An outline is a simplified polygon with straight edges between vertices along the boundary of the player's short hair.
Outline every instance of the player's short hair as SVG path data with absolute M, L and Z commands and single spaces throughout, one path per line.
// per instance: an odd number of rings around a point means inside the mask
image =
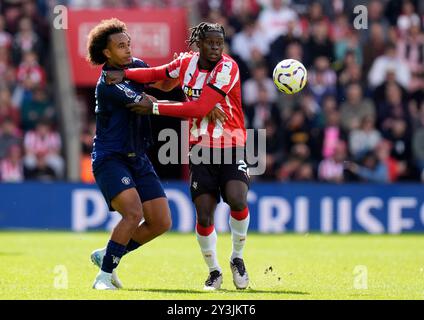
M 191 34 L 188 40 L 187 39 L 188 45 L 189 47 L 198 41 L 205 38 L 206 31 L 207 32 L 219 32 L 223 34 L 223 35 L 225 39 L 225 31 L 223 26 L 217 23 L 200 22 L 197 26 L 190 28 L 191 32 Z
M 94 65 L 100 65 L 106 63 L 107 57 L 103 54 L 103 50 L 107 47 L 110 35 L 118 33 L 127 33 L 127 29 L 125 23 L 121 21 L 116 18 L 111 18 L 113 19 L 103 20 L 95 27 L 91 30 L 88 36 L 87 47 L 88 54 L 87 55 L 87 61 Z

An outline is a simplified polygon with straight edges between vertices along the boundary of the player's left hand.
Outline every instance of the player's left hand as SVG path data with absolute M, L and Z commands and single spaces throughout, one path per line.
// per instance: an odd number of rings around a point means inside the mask
M 186 55 L 193 54 L 193 51 L 188 51 L 190 52 L 180 52 L 179 56 L 178 53 L 174 52 L 173 58 L 174 60 L 179 59 L 183 59 Z
M 214 122 L 215 124 L 218 120 L 222 123 L 223 123 L 228 119 L 226 114 L 220 109 L 216 107 L 214 107 L 207 115 L 206 117 L 208 118 L 209 122 Z
M 138 114 L 143 115 L 148 115 L 152 114 L 153 107 L 153 103 L 152 99 L 156 100 L 155 98 L 150 96 L 143 93 L 143 98 L 138 103 L 134 103 L 126 105 L 126 107 L 130 108 L 130 110 Z

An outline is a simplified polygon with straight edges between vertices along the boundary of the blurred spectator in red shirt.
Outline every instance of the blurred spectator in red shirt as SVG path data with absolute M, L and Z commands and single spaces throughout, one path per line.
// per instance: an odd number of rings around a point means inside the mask
M 38 162 L 37 158 L 41 155 L 45 158 L 46 162 L 55 172 L 57 177 L 63 177 L 64 169 L 64 161 L 60 154 L 62 144 L 60 134 L 53 130 L 48 122 L 41 121 L 36 124 L 35 129 L 27 132 L 24 137 L 25 156 L 24 161 L 25 167 L 30 170 L 35 168 Z
M 351 25 L 349 22 L 348 17 L 344 14 L 340 14 L 335 17 L 332 28 L 333 29 L 332 36 L 332 41 L 336 42 L 337 41 L 347 38 L 348 35 L 351 31 Z
M 10 90 L 14 87 L 16 83 L 16 79 L 15 70 L 13 66 L 10 61 L 10 53 L 7 47 L 0 47 L 0 86 L 4 86 L 9 88 Z
M 17 79 L 19 82 L 23 82 L 26 80 L 30 80 L 32 84 L 31 87 L 40 86 L 44 87 L 46 83 L 46 77 L 44 69 L 40 66 L 38 62 L 38 58 L 36 53 L 32 51 L 29 51 L 24 54 L 22 61 L 19 65 L 17 71 Z
M 96 127 L 96 123 L 91 121 L 83 131 L 81 135 L 81 139 L 82 151 L 80 162 L 80 173 L 81 181 L 85 183 L 96 183 L 92 172 L 91 159 L 91 155 L 93 143 L 93 139 L 95 135 Z
M 6 120 L 5 119 L 9 118 L 10 119 L 14 122 L 16 126 L 20 126 L 21 122 L 21 118 L 19 110 L 13 103 L 11 99 L 11 94 L 10 90 L 6 87 L 2 87 L 4 88 L 0 88 L 0 123 L 1 123 Z
M 0 181 L 3 182 L 14 183 L 19 182 L 23 182 L 24 178 L 21 147 L 18 145 L 11 145 L 6 156 L 4 159 L 0 160 Z

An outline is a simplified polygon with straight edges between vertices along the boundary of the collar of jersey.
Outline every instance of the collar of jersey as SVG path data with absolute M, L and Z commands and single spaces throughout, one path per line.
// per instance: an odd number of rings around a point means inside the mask
M 199 63 L 200 62 L 197 62 L 197 66 L 199 70 L 199 72 L 200 72 L 204 73 L 202 72 L 208 73 L 212 72 L 216 65 L 217 65 L 223 60 L 224 56 L 224 54 L 222 54 L 221 58 L 211 70 L 204 69 L 200 68 Z M 200 55 L 197 51 L 197 53 L 199 56 L 200 59 Z
M 115 70 L 122 70 L 122 69 L 113 67 L 108 65 L 106 64 L 108 63 L 105 63 L 102 68 L 102 70 L 106 71 Z M 130 67 L 131 67 L 131 66 L 134 62 L 134 58 L 132 58 L 133 60 L 131 64 L 130 64 L 125 68 L 124 69 L 126 69 Z

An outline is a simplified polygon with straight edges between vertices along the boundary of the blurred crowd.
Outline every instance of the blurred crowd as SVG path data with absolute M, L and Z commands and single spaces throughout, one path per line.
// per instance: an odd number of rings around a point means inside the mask
M 371 1 L 339 0 L 315 1 L 297 0 L 221 1 L 200 1 L 199 6 L 205 20 L 218 22 L 224 25 L 227 33 L 227 51 L 238 61 L 241 71 L 243 101 L 247 127 L 257 129 L 265 128 L 267 137 L 266 173 L 257 179 L 276 181 L 317 181 L 339 183 L 354 181 L 385 183 L 397 181 L 424 181 L 424 32 L 424 1 L 370 0 Z M 302 61 L 308 70 L 308 84 L 300 95 L 288 95 L 278 92 L 272 82 L 272 72 L 275 65 L 286 57 Z M 366 3 L 367 17 L 357 17 L 364 9 L 356 6 Z M 359 30 L 361 21 L 367 23 Z
M 267 154 L 262 156 L 267 165 L 266 173 L 256 179 L 275 181 L 316 181 L 340 183 L 354 181 L 382 182 L 407 181 L 424 181 L 424 1 L 414 0 L 220 0 L 69 0 L 60 2 L 76 9 L 151 7 L 186 7 L 190 14 L 191 25 L 201 21 L 218 22 L 226 29 L 226 51 L 236 59 L 240 68 L 244 109 L 247 128 L 266 129 L 267 141 Z M 25 179 L 55 180 L 63 178 L 65 165 L 61 152 L 61 138 L 58 132 L 56 111 L 53 106 L 49 84 L 48 29 L 39 0 L 3 1 L 0 10 L 0 181 L 21 181 Z M 301 94 L 289 95 L 278 92 L 272 81 L 273 67 L 287 57 L 303 62 L 308 71 L 308 82 Z M 94 123 L 88 122 L 82 133 L 82 181 L 91 182 L 89 154 L 95 129 Z M 357 18 L 363 9 L 357 5 L 366 5 L 367 20 Z M 354 29 L 354 23 L 359 21 L 365 29 Z
M 0 182 L 20 182 L 26 180 L 51 181 L 62 179 L 64 175 L 65 164 L 62 154 L 62 138 L 57 129 L 57 111 L 54 106 L 51 91 L 51 82 L 49 60 L 49 28 L 47 20 L 44 15 L 44 7 L 40 1 L 10 1 L 6 0 L 0 2 Z

